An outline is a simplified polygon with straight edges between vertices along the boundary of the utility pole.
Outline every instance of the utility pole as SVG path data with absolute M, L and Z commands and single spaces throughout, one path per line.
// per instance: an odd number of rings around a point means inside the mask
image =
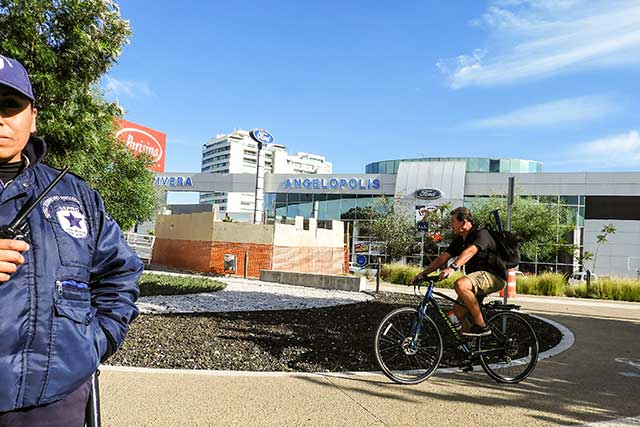
M 511 231 L 512 208 L 514 200 L 514 196 L 515 176 L 510 176 L 508 182 L 507 207 L 507 212 L 506 231 Z M 507 304 L 508 298 L 508 283 L 510 278 L 509 276 L 509 272 L 507 272 L 507 284 L 505 285 L 504 296 L 504 304 Z
M 261 129 L 254 129 L 249 132 L 250 137 L 257 143 L 256 175 L 253 222 L 255 224 L 261 221 L 263 206 L 263 187 L 260 183 L 261 179 L 260 170 L 260 154 L 263 144 L 271 144 L 274 140 L 273 136 L 265 130 Z M 261 204 L 261 209 L 257 209 L 259 204 Z

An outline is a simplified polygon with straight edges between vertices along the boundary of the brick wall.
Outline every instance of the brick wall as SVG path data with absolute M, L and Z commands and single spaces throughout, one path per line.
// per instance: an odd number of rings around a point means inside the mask
M 265 244 L 244 243 L 222 242 L 217 241 L 213 243 L 213 249 L 211 255 L 211 267 L 210 271 L 220 274 L 224 274 L 224 254 L 232 254 L 236 255 L 237 261 L 237 270 L 235 275 L 240 276 L 244 276 L 245 260 L 245 252 L 248 251 L 249 255 L 248 277 L 256 278 L 260 278 L 260 270 L 271 270 L 271 262 L 273 251 L 273 246 Z
M 237 262 L 236 276 L 244 276 L 244 269 L 245 251 L 249 251 L 249 262 L 248 277 L 259 278 L 261 270 L 276 270 L 309 273 L 339 274 L 348 271 L 348 260 L 349 254 L 347 248 L 323 248 L 274 246 L 266 244 L 224 242 L 216 241 L 212 242 L 204 241 L 161 239 L 156 239 L 154 246 L 152 259 L 153 263 L 192 271 L 209 272 L 220 274 L 230 274 L 224 271 L 224 254 L 236 254 Z
M 161 239 L 157 238 L 155 241 L 152 254 L 152 262 L 156 264 L 164 265 L 188 270 L 206 272 L 210 271 L 212 246 L 212 242 L 208 241 L 179 240 L 173 239 Z
M 298 272 L 305 273 L 314 273 L 337 274 L 342 273 L 344 268 L 344 248 L 324 248 L 302 247 L 293 247 L 275 246 L 273 252 L 273 270 Z

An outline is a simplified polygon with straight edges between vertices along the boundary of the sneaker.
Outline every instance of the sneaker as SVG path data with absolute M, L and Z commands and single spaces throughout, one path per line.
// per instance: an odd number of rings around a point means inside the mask
M 491 334 L 491 330 L 486 326 L 481 326 L 477 324 L 473 324 L 471 328 L 469 330 L 462 333 L 463 336 L 471 337 L 475 337 L 486 336 Z

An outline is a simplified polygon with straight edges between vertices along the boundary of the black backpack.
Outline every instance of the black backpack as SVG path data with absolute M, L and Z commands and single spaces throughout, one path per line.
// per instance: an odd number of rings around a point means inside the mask
M 501 232 L 494 229 L 491 225 L 488 225 L 484 228 L 488 231 L 495 242 L 499 261 L 503 264 L 506 269 L 515 268 L 520 262 L 519 242 L 516 236 L 512 233 L 508 231 L 503 231 Z
M 501 264 L 503 264 L 506 269 L 515 268 L 520 262 L 519 240 L 513 233 L 503 230 L 501 222 L 497 211 L 493 212 L 498 228 L 496 230 L 491 224 L 487 224 L 484 228 L 488 231 L 495 242 L 497 251 L 497 257 Z

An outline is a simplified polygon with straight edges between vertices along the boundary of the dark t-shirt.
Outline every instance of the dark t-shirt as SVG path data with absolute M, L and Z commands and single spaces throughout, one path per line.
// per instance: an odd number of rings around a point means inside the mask
M 19 162 L 9 163 L 0 163 L 0 180 L 3 186 L 5 186 L 9 183 L 24 169 L 26 163 L 23 157 Z
M 506 270 L 498 264 L 496 244 L 487 230 L 474 227 L 463 241 L 462 236 L 457 236 L 445 251 L 453 257 L 457 257 L 467 248 L 472 245 L 476 246 L 478 251 L 465 265 L 465 270 L 467 274 L 479 271 L 486 271 L 506 280 L 507 279 Z

